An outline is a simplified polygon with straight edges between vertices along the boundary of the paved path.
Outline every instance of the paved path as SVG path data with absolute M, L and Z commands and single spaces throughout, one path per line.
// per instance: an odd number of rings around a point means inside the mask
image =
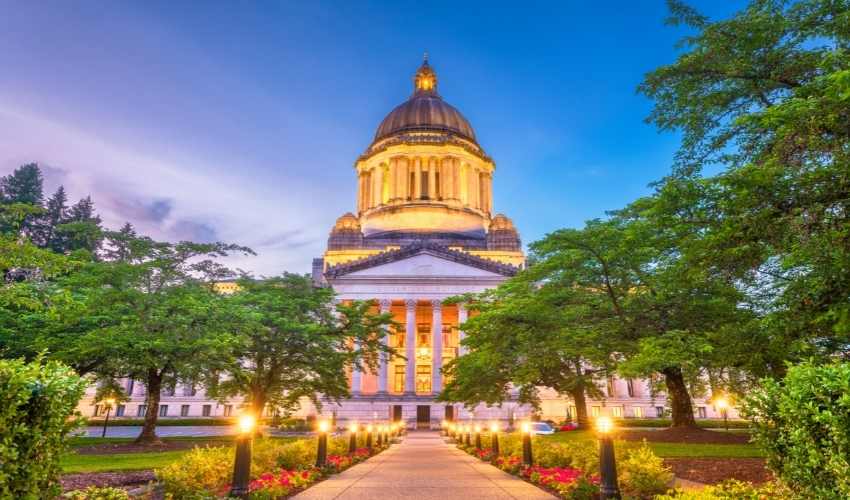
M 297 495 L 295 499 L 382 499 L 405 498 L 446 500 L 451 499 L 520 499 L 537 500 L 555 498 L 534 486 L 504 472 L 465 453 L 446 443 L 437 432 L 412 432 L 403 437 L 403 442 L 372 458 L 324 481 Z

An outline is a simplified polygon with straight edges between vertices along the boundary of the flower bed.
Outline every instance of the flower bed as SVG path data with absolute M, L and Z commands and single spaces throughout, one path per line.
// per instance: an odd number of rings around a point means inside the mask
M 370 449 L 361 447 L 348 454 L 348 437 L 330 437 L 328 441 L 328 453 L 326 465 L 321 468 L 315 467 L 317 444 L 315 438 L 283 443 L 273 439 L 256 438 L 253 448 L 249 498 L 253 500 L 273 500 L 287 498 L 332 474 L 338 473 L 386 449 L 387 445 Z M 166 498 L 174 499 L 195 498 L 222 498 L 227 496 L 231 488 L 234 453 L 233 447 L 207 447 L 194 449 L 177 462 L 156 471 L 157 478 L 162 485 Z
M 521 457 L 521 438 L 515 434 L 500 437 L 501 456 L 496 456 L 490 448 L 479 449 L 458 442 L 457 447 L 507 472 L 520 477 L 562 498 L 569 499 L 594 499 L 599 497 L 599 476 L 593 472 L 598 470 L 598 444 L 593 440 L 578 441 L 568 444 L 554 443 L 538 438 L 533 440 L 534 464 L 530 466 L 523 465 Z M 620 486 L 625 498 L 651 498 L 655 495 L 665 493 L 672 478 L 672 474 L 644 443 L 640 447 L 632 444 L 619 447 L 617 452 Z

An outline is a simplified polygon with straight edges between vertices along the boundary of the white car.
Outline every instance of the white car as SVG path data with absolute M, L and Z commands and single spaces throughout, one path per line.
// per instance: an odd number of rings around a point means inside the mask
M 551 435 L 555 433 L 555 429 L 548 424 L 543 422 L 535 422 L 530 424 L 530 433 L 533 435 Z

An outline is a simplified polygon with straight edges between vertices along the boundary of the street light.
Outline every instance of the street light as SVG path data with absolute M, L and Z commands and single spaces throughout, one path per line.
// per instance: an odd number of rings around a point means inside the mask
M 358 425 L 356 422 L 352 422 L 349 426 L 350 437 L 349 440 L 349 453 L 351 454 L 355 453 L 357 446 L 357 437 Z
M 499 425 L 497 422 L 493 422 L 490 427 L 491 435 L 491 448 L 495 457 L 498 457 L 500 452 L 499 447 L 498 433 L 499 431 Z
M 472 426 L 468 424 L 464 427 L 465 433 L 465 444 L 466 446 L 470 446 L 472 444 L 471 439 Z
M 613 423 L 610 418 L 603 416 L 596 419 L 596 425 L 600 438 L 600 473 L 601 487 L 600 491 L 602 499 L 620 499 L 621 495 L 618 485 L 613 441 L 611 434 L 613 427 Z
M 116 402 L 115 398 L 108 398 L 103 401 L 106 407 L 106 414 L 103 428 L 102 433 L 102 438 L 106 437 L 107 428 L 109 419 L 110 412 L 113 406 Z
M 523 464 L 530 466 L 533 464 L 533 458 L 531 442 L 531 424 L 528 422 L 523 422 L 521 426 L 522 437 L 523 457 Z
M 479 425 L 475 425 L 475 445 L 476 449 L 482 449 L 481 436 L 482 427 Z
M 321 468 L 325 466 L 327 458 L 327 444 L 328 432 L 330 429 L 330 423 L 326 420 L 321 420 L 318 424 L 318 442 L 316 466 L 317 468 Z
M 250 414 L 245 414 L 240 417 L 238 424 L 240 433 L 237 437 L 236 442 L 236 454 L 234 464 L 232 484 L 231 490 L 228 496 L 239 498 L 246 498 L 249 492 L 249 486 L 251 463 L 253 432 L 256 424 L 256 420 L 254 416 Z
M 723 416 L 725 430 L 728 434 L 729 429 L 728 426 L 728 414 L 727 410 L 729 405 L 728 400 L 724 397 L 719 397 L 715 402 L 716 406 L 720 409 Z

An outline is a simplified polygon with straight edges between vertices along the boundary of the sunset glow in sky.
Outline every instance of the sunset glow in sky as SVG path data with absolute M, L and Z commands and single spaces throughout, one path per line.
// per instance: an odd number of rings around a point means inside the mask
M 675 42 L 686 32 L 662 25 L 667 12 L 664 2 L 559 2 L 531 4 L 452 2 L 22 2 L 0 1 L 0 176 L 27 162 L 39 162 L 46 173 L 47 195 L 63 183 L 73 200 L 90 193 L 107 226 L 116 227 L 130 220 L 141 232 L 158 239 L 218 240 L 251 246 L 260 255 L 233 260 L 233 265 L 262 274 L 309 271 L 310 259 L 323 253 L 328 232 L 338 215 L 355 209 L 354 159 L 368 146 L 381 119 L 411 93 L 411 78 L 426 50 L 439 78 L 439 93 L 469 119 L 481 144 L 495 161 L 494 202 L 496 211 L 511 216 L 526 244 L 560 227 L 576 227 L 651 191 L 646 185 L 668 173 L 678 137 L 660 133 L 643 121 L 652 104 L 634 91 L 645 73 L 676 58 Z M 694 1 L 710 17 L 727 17 L 743 3 Z

